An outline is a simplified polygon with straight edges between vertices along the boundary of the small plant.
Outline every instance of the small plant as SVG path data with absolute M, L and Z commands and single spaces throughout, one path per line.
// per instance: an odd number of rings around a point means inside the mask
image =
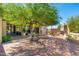
M 66 39 L 69 41 L 71 41 L 75 40 L 75 36 L 69 35 L 68 34 Z
M 2 42 L 7 42 L 12 40 L 12 39 L 11 35 L 7 35 L 2 37 Z

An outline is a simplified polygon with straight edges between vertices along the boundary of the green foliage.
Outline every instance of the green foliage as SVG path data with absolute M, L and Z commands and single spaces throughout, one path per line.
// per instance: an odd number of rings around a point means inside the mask
M 30 17 L 31 19 L 36 21 L 37 19 L 38 23 L 40 20 L 41 23 L 45 23 L 47 25 L 51 25 L 59 23 L 58 22 L 58 13 L 57 9 L 53 6 L 48 5 L 50 4 L 44 3 L 37 3 L 33 4 L 26 4 L 27 8 L 29 8 L 31 11 L 32 12 Z
M 53 6 L 49 5 L 51 4 L 45 3 L 36 3 L 22 4 L 16 4 L 18 3 L 14 4 L 15 3 L 7 4 L 9 3 L 5 4 L 1 4 L 0 7 L 1 5 L 0 9 L 0 13 L 3 17 L 3 19 L 7 21 L 7 23 L 17 26 L 20 26 L 22 29 L 26 27 L 24 26 L 30 26 L 32 28 L 33 27 L 34 28 L 42 26 L 48 26 L 56 24 L 59 22 L 58 17 L 58 13 L 57 9 Z
M 21 25 L 26 23 L 22 23 L 25 22 L 22 20 L 26 20 L 24 18 L 24 14 L 26 14 L 24 11 L 22 6 L 15 4 L 4 4 L 6 5 L 3 4 L 4 13 L 2 14 L 4 15 L 3 18 L 9 23 L 15 25 Z
M 58 19 L 58 12 L 56 8 L 54 6 L 50 6 L 50 4 L 44 3 L 31 3 L 27 4 L 3 4 L 3 6 L 2 6 L 4 10 L 3 17 L 8 23 L 16 25 L 21 25 L 25 26 L 25 24 L 32 20 L 36 21 L 37 19 L 38 23 L 40 22 L 41 23 L 45 23 L 46 25 L 50 25 L 57 24 L 59 22 Z
M 75 17 L 70 17 L 68 23 L 67 21 L 70 31 L 73 32 L 79 33 L 79 16 L 73 16 Z
M 66 39 L 71 42 L 73 42 L 78 38 L 74 35 L 69 34 L 69 36 L 68 34 Z
M 7 35 L 2 37 L 2 42 L 7 42 L 12 40 L 12 39 L 11 35 Z
M 0 17 L 2 17 L 3 13 L 2 4 L 0 2 Z
M 65 38 L 69 41 L 73 41 L 74 39 L 75 38 L 70 35 L 67 35 L 67 38 Z

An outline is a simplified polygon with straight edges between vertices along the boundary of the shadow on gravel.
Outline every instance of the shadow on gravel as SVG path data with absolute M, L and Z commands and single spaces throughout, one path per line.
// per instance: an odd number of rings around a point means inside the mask
M 25 39 L 22 40 L 17 42 L 19 44 L 14 43 L 13 45 L 11 42 L 11 45 L 6 45 L 5 49 L 6 51 L 6 49 L 10 51 L 6 53 L 7 54 L 11 56 L 76 56 L 74 55 L 78 56 L 79 54 L 79 45 L 77 44 L 74 43 L 76 42 L 71 42 L 60 38 L 50 37 L 47 39 L 41 39 L 38 41 L 42 43 L 38 43 L 34 42 L 30 43 L 30 41 Z M 4 50 L 1 44 L 0 48 L 0 52 L 2 50 Z M 4 55 L 5 55 L 5 51 L 4 52 L 3 56 Z M 6 47 L 9 46 L 9 48 Z
M 0 56 L 6 56 L 6 54 L 2 44 L 0 44 Z

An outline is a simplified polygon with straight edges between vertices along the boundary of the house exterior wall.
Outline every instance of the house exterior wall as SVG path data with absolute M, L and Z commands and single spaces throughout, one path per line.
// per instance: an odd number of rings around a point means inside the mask
M 47 27 L 45 26 L 43 26 L 39 28 L 39 35 L 47 35 Z
M 2 32 L 2 36 L 5 36 L 6 34 L 6 29 L 7 25 L 6 27 L 6 21 L 2 21 L 2 30 L 3 28 Z
M 68 25 L 65 24 L 60 27 L 60 31 L 64 34 L 69 34 L 70 33 Z
M 2 36 L 5 36 L 6 34 L 6 21 L 2 21 L 2 18 L 0 16 L 0 45 L 2 41 Z

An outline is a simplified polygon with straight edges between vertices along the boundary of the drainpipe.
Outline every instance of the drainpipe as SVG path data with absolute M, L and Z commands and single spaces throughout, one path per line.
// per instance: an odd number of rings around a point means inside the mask
M 2 18 L 0 16 L 0 45 L 2 42 Z

